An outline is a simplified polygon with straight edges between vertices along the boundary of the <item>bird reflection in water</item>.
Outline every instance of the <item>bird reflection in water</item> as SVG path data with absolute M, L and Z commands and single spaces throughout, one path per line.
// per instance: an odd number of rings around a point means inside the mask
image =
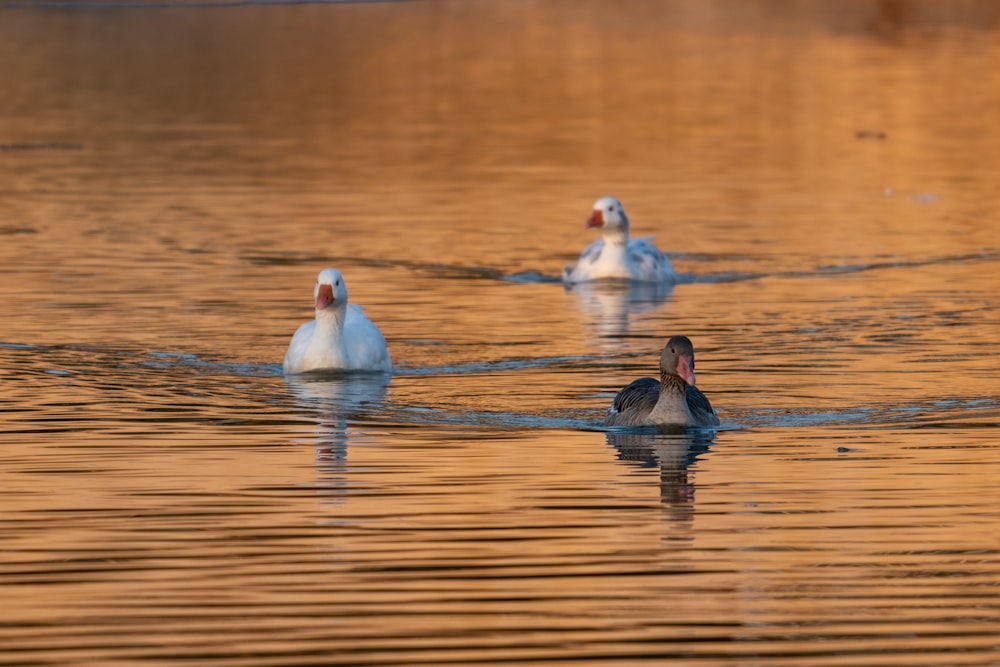
M 349 441 L 359 437 L 358 433 L 349 427 L 349 421 L 355 421 L 380 410 L 391 378 L 389 373 L 329 371 L 313 371 L 306 373 L 285 376 L 285 381 L 289 391 L 295 398 L 305 417 L 315 422 L 315 461 L 320 485 L 329 489 L 343 486 Z
M 628 334 L 630 317 L 640 314 L 653 312 L 662 306 L 670 297 L 673 287 L 672 283 L 643 283 L 618 280 L 601 280 L 565 286 L 565 290 L 576 297 L 579 309 L 587 319 L 586 324 L 596 338 L 603 339 L 614 339 Z
M 713 429 L 693 429 L 681 427 L 649 427 L 639 431 L 634 429 L 606 432 L 608 444 L 616 448 L 620 460 L 642 463 L 642 467 L 659 467 L 660 500 L 672 510 L 676 518 L 690 522 L 694 513 L 695 485 L 688 468 L 701 456 L 708 452 L 716 434 Z

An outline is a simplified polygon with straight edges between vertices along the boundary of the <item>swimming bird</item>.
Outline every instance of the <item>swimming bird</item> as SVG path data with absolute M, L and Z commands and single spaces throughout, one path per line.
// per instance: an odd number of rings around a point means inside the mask
M 312 370 L 333 369 L 375 371 L 391 371 L 391 360 L 384 336 L 376 325 L 367 318 L 360 306 L 348 303 L 348 293 L 344 279 L 340 271 L 331 267 L 320 272 L 314 289 L 315 319 L 301 325 L 292 338 L 284 359 L 283 368 L 285 373 L 298 373 Z
M 591 243 L 580 255 L 576 262 L 565 266 L 562 277 L 564 283 L 570 284 L 606 278 L 624 279 L 639 282 L 674 283 L 676 277 L 670 260 L 649 241 L 650 237 L 629 239 L 629 220 L 620 201 L 612 197 L 603 197 L 595 202 L 592 213 L 586 223 L 586 228 L 597 227 L 602 229 L 602 237 Z
M 606 412 L 604 425 L 614 426 L 669 425 L 716 426 L 721 422 L 708 399 L 696 386 L 694 349 L 690 339 L 685 336 L 672 336 L 661 351 L 660 362 L 660 381 L 648 377 L 633 381 L 619 392 Z

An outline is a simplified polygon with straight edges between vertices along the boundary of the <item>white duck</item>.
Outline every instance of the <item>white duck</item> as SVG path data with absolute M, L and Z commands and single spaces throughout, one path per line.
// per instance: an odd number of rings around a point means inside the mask
M 375 324 L 368 319 L 360 306 L 348 303 L 348 293 L 342 273 L 336 269 L 328 268 L 320 272 L 314 289 L 315 319 L 302 324 L 293 336 L 284 359 L 283 370 L 288 374 L 323 369 L 363 370 L 387 372 L 391 370 L 391 361 L 384 336 Z
M 567 265 L 563 271 L 563 283 L 571 284 L 606 278 L 624 279 L 637 282 L 674 283 L 676 277 L 670 260 L 650 242 L 649 237 L 629 239 L 629 220 L 620 201 L 611 197 L 603 197 L 595 202 L 592 214 L 586 222 L 586 227 L 601 227 L 602 238 L 595 240 L 582 252 L 576 263 Z

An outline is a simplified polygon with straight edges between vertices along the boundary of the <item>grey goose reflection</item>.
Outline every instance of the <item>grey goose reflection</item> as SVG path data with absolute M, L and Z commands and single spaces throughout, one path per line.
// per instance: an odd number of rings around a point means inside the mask
M 673 336 L 668 341 L 660 354 L 660 380 L 649 377 L 637 379 L 619 391 L 605 415 L 605 425 L 614 426 L 666 425 L 699 426 L 717 426 L 720 422 L 717 414 L 707 397 L 696 386 L 694 347 L 687 336 Z

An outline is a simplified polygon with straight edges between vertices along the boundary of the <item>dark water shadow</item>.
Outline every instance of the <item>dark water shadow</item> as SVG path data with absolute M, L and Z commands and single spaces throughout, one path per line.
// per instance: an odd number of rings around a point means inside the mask
M 607 442 L 617 451 L 619 460 L 637 463 L 644 468 L 655 468 L 659 470 L 660 501 L 670 508 L 675 519 L 690 521 L 694 514 L 695 484 L 689 469 L 699 458 L 707 454 L 716 437 L 716 431 L 712 429 L 686 429 L 682 427 L 663 427 L 645 429 L 611 430 L 606 433 Z

